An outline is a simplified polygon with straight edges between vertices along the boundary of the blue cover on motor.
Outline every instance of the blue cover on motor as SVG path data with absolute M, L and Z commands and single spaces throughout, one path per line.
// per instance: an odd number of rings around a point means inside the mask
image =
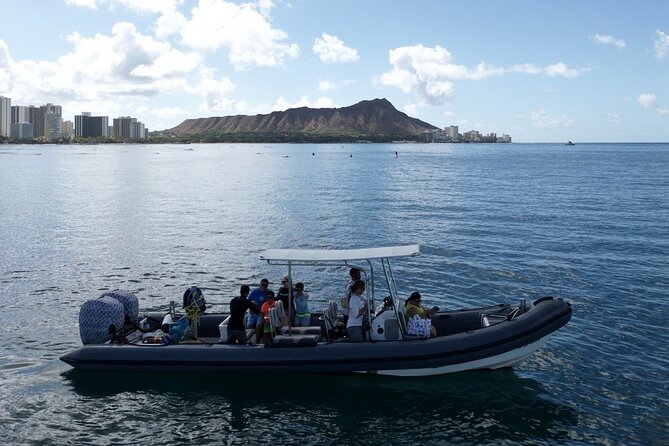
M 139 319 L 139 309 L 138 298 L 131 292 L 127 290 L 118 289 L 112 291 L 106 292 L 102 294 L 102 297 L 110 297 L 117 300 L 123 305 L 125 314 L 131 322 L 135 322 L 136 323 Z
M 113 331 L 121 330 L 124 325 L 125 315 L 123 305 L 117 300 L 110 297 L 100 297 L 102 298 L 89 300 L 82 305 L 79 315 L 79 324 L 80 336 L 83 344 L 97 343 L 101 343 L 105 342 L 111 338 L 110 328 L 113 324 Z
M 196 303 L 199 309 L 200 314 L 206 312 L 206 302 L 202 290 L 196 286 L 192 286 L 185 290 L 183 297 L 183 308 L 188 308 L 191 304 Z

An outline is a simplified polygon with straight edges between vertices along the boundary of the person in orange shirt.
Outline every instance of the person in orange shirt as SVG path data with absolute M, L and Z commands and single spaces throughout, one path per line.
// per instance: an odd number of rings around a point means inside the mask
M 263 319 L 263 343 L 266 344 L 271 342 L 271 328 L 269 312 L 270 309 L 275 307 L 276 305 L 274 292 L 268 289 L 266 299 L 262 306 L 261 312 Z

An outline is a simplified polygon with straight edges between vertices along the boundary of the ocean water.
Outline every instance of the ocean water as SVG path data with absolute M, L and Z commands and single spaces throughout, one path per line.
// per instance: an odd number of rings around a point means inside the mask
M 466 145 L 421 144 L 291 145 L 217 145 L 0 146 L 0 411 L 0 436 L 6 444 L 28 445 L 217 444 L 381 444 L 668 445 L 669 438 L 669 144 L 581 144 L 571 147 L 554 144 Z M 121 287 L 135 292 L 143 309 L 162 309 L 191 285 L 201 286 L 212 309 L 224 309 L 243 283 L 252 284 L 267 276 L 274 290 L 285 271 L 258 261 L 258 252 L 271 247 L 347 248 L 420 243 L 421 256 L 393 263 L 400 292 L 420 291 L 427 303 L 449 309 L 554 295 L 572 302 L 573 320 L 551 338 L 545 348 L 515 368 L 415 379 L 362 376 L 230 376 L 88 373 L 75 371 L 57 358 L 80 345 L 77 313 L 83 301 Z M 296 270 L 316 306 L 342 293 L 346 270 Z

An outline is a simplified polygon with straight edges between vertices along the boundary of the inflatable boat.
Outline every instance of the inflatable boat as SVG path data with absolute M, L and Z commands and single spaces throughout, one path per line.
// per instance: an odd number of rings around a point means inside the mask
M 244 373 L 363 373 L 400 376 L 426 376 L 478 369 L 495 369 L 514 366 L 544 346 L 552 334 L 571 319 L 571 304 L 560 298 L 544 297 L 531 302 L 505 303 L 477 308 L 434 311 L 430 317 L 436 336 L 417 336 L 410 333 L 404 311 L 405 300 L 397 291 L 389 260 L 419 255 L 419 245 L 363 249 L 328 250 L 273 249 L 263 252 L 259 258 L 271 264 L 287 265 L 289 278 L 292 266 L 342 266 L 360 268 L 367 280 L 367 310 L 364 342 L 355 342 L 348 338 L 342 323 L 337 301 L 331 300 L 319 311 L 312 312 L 309 327 L 294 327 L 280 304 L 269 310 L 271 337 L 267 343 L 227 344 L 226 327 L 230 314 L 204 312 L 196 294 L 188 291 L 184 296 L 184 314 L 177 314 L 177 310 L 139 314 L 137 299 L 132 292 L 117 290 L 82 304 L 79 321 L 83 346 L 61 357 L 64 362 L 78 369 L 94 371 Z M 162 326 L 166 333 L 162 343 L 147 342 L 147 332 L 149 337 Z M 189 336 L 173 335 L 181 325 L 191 331 Z

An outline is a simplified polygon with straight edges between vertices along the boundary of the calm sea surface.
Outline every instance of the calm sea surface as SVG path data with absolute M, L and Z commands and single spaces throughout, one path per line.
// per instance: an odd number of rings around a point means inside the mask
M 668 445 L 669 439 L 669 144 L 580 144 L 573 147 L 545 144 L 479 145 L 223 145 L 213 145 L 0 146 L 0 432 L 4 444 L 333 444 L 383 444 Z M 212 307 L 223 310 L 243 283 L 254 284 L 266 276 L 275 290 L 284 271 L 258 261 L 259 251 L 274 247 L 345 248 L 420 243 L 423 255 L 393 264 L 400 292 L 419 290 L 430 305 L 456 308 L 551 295 L 567 298 L 574 307 L 573 321 L 553 336 L 545 348 L 515 369 L 464 373 L 426 379 L 405 379 L 364 376 L 225 376 L 80 373 L 58 360 L 59 356 L 79 346 L 78 311 L 83 302 L 109 289 L 124 288 L 135 292 L 143 309 L 158 309 L 179 298 L 187 286 L 200 285 Z M 296 271 L 316 305 L 342 293 L 346 270 Z

